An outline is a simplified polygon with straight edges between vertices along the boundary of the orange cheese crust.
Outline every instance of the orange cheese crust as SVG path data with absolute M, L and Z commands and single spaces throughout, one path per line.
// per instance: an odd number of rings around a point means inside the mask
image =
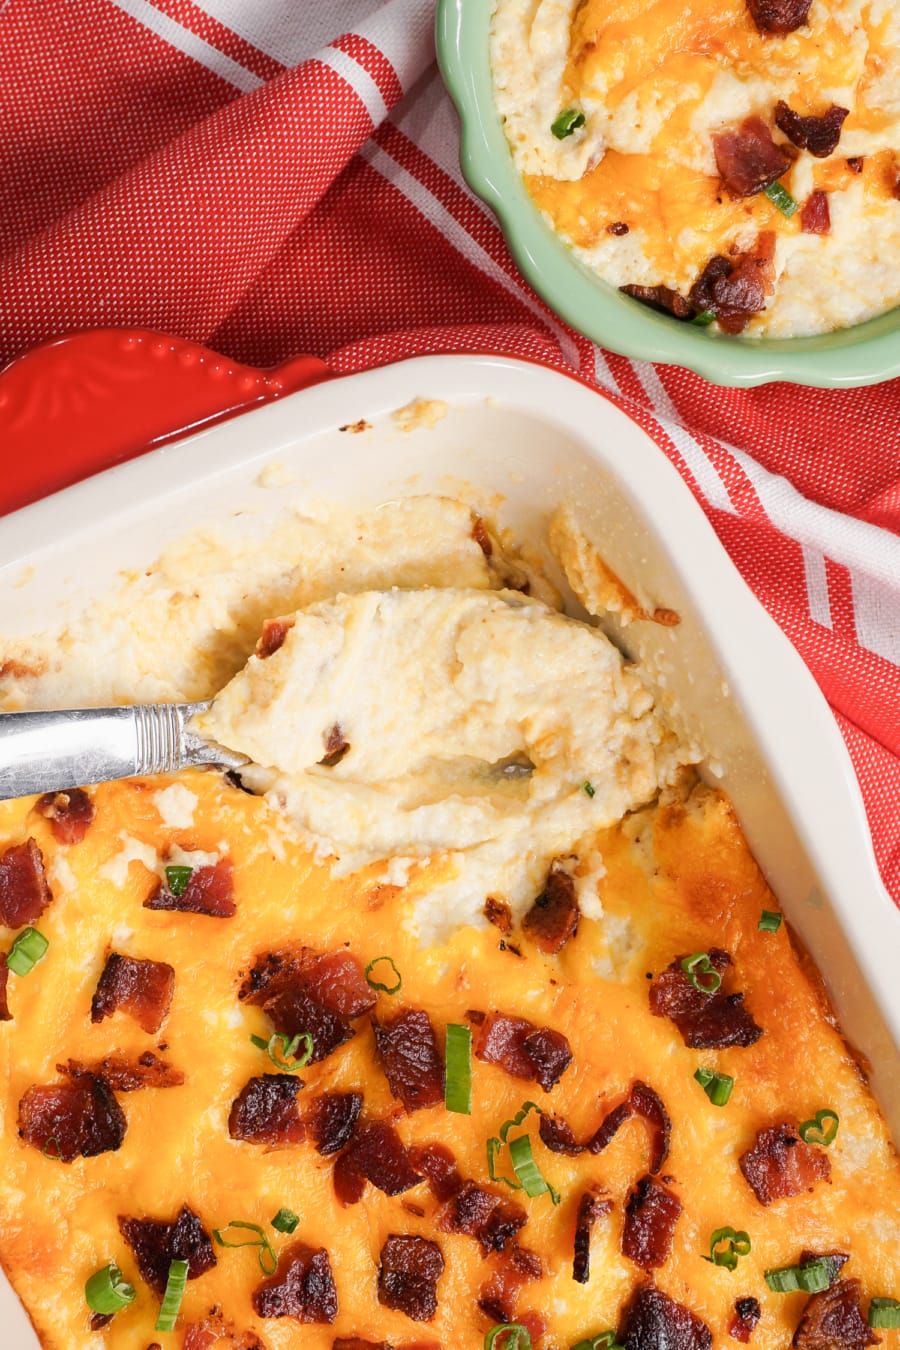
M 411 894 L 431 885 L 450 864 L 440 859 L 412 873 L 405 888 L 382 883 L 377 866 L 338 880 L 304 851 L 269 806 L 211 773 L 134 781 L 92 789 L 95 817 L 81 843 L 61 845 L 30 801 L 0 804 L 0 850 L 32 836 L 43 852 L 54 899 L 37 924 L 50 942 L 49 952 L 30 975 L 9 980 L 10 1021 L 0 1024 L 0 1257 L 47 1350 L 142 1350 L 151 1345 L 331 1349 L 335 1338 L 360 1336 L 371 1342 L 477 1348 L 492 1322 L 477 1305 L 499 1262 L 468 1236 L 436 1229 L 436 1203 L 426 1183 L 392 1199 L 368 1184 L 362 1204 L 343 1208 L 333 1193 L 333 1162 L 307 1142 L 272 1150 L 228 1137 L 228 1110 L 247 1080 L 273 1067 L 249 1037 L 272 1032 L 264 1012 L 239 1001 L 236 991 L 256 956 L 293 939 L 321 950 L 348 949 L 363 963 L 390 952 L 404 980 L 397 996 L 378 995 L 379 1019 L 404 1006 L 427 1009 L 443 1049 L 444 1029 L 474 1009 L 502 1011 L 565 1032 L 574 1060 L 551 1093 L 474 1059 L 472 1115 L 450 1114 L 441 1104 L 407 1115 L 391 1094 L 365 1017 L 350 1042 L 302 1073 L 301 1100 L 324 1090 L 361 1091 L 364 1119 L 390 1118 L 405 1143 L 439 1141 L 452 1151 L 463 1175 L 490 1187 L 484 1142 L 529 1099 L 569 1121 L 579 1139 L 589 1135 L 637 1078 L 655 1088 L 672 1119 L 671 1152 L 662 1171 L 683 1205 L 671 1255 L 654 1275 L 656 1285 L 704 1320 L 717 1346 L 735 1345 L 727 1331 L 736 1298 L 755 1296 L 763 1312 L 750 1344 L 764 1350 L 788 1344 L 807 1295 L 770 1293 L 762 1271 L 796 1262 L 803 1248 L 850 1253 L 845 1275 L 860 1278 L 864 1297 L 900 1295 L 900 1170 L 883 1122 L 855 1063 L 795 955 L 787 930 L 759 932 L 760 910 L 777 909 L 724 798 L 705 787 L 634 815 L 601 837 L 603 923 L 585 920 L 558 956 L 544 956 L 519 930 L 463 929 L 441 949 L 422 950 L 404 924 Z M 619 1324 L 621 1310 L 644 1274 L 620 1252 L 625 1199 L 647 1166 L 647 1132 L 639 1119 L 626 1123 L 603 1153 L 570 1158 L 544 1148 L 533 1113 L 527 1122 L 539 1168 L 561 1193 L 561 1203 L 506 1193 L 528 1211 L 518 1244 L 539 1255 L 545 1274 L 521 1288 L 516 1316 L 538 1311 L 548 1326 L 539 1346 L 564 1347 Z M 340 1308 L 332 1326 L 256 1316 L 250 1299 L 263 1280 L 255 1249 L 217 1250 L 216 1268 L 189 1282 L 175 1334 L 154 1332 L 158 1306 L 117 1226 L 118 1215 L 171 1220 L 188 1203 L 210 1233 L 235 1219 L 262 1225 L 279 1253 L 298 1240 L 328 1251 Z M 185 1074 L 184 1086 L 120 1095 L 128 1127 L 120 1149 L 64 1164 L 27 1145 L 17 1134 L 18 1103 L 29 1085 L 61 1081 L 54 1067 L 70 1058 L 93 1062 L 115 1052 L 133 1060 L 151 1048 Z M 735 963 L 728 977 L 765 1033 L 752 1047 L 689 1050 L 669 1019 L 651 1015 L 647 979 L 683 953 L 725 948 Z M 764 1207 L 746 1183 L 736 1161 L 767 1125 L 806 1120 L 824 1106 L 839 1112 L 841 1128 L 828 1151 L 832 1180 Z M 237 914 L 227 920 L 142 907 L 155 882 L 133 841 L 162 858 L 172 846 L 231 858 Z M 91 999 L 109 949 L 170 964 L 176 971 L 172 1009 L 157 1035 L 148 1035 L 124 1012 L 92 1024 Z M 419 1234 L 439 1243 L 445 1262 L 434 1320 L 418 1323 L 377 1300 L 378 1259 L 388 1234 Z M 101 1331 L 90 1331 L 84 1280 L 112 1259 L 134 1284 L 138 1298 Z M 571 1278 L 577 1199 L 591 1185 L 613 1201 L 593 1230 L 589 1283 Z M 753 1249 L 732 1272 L 707 1262 L 711 1233 L 725 1224 L 749 1232 Z M 175 780 L 195 796 L 190 826 L 165 825 L 157 793 Z M 700 1064 L 735 1076 L 728 1106 L 714 1107 L 692 1076 Z M 296 1233 L 284 1238 L 269 1223 L 283 1205 L 301 1216 Z M 215 1308 L 219 1339 L 195 1338 Z

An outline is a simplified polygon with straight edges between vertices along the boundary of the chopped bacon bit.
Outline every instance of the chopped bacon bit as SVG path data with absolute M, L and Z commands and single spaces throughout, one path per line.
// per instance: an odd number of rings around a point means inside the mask
M 796 147 L 808 150 L 814 157 L 825 158 L 833 153 L 839 141 L 843 123 L 849 112 L 846 108 L 831 104 L 825 113 L 819 116 L 801 116 L 792 110 L 783 100 L 778 100 L 775 110 L 775 123 Z
M 353 1134 L 362 1106 L 363 1098 L 361 1093 L 350 1091 L 341 1093 L 326 1093 L 313 1100 L 309 1109 L 303 1114 L 303 1120 L 315 1144 L 317 1150 L 323 1157 L 337 1152 L 345 1146 Z
M 784 150 L 775 143 L 765 122 L 756 114 L 744 119 L 739 128 L 714 133 L 712 138 L 717 168 L 725 187 L 736 196 L 743 197 L 762 191 L 785 173 L 791 162 Z
M 121 1056 L 112 1055 L 89 1065 L 70 1058 L 65 1065 L 57 1064 L 57 1071 L 73 1078 L 88 1076 L 101 1077 L 112 1091 L 126 1093 L 146 1088 L 169 1088 L 184 1085 L 184 1074 L 156 1056 L 152 1051 L 145 1051 L 134 1063 Z
M 279 1268 L 271 1278 L 263 1282 L 253 1294 L 253 1306 L 258 1316 L 275 1318 L 290 1317 L 304 1324 L 333 1323 L 338 1311 L 338 1300 L 328 1255 L 324 1248 L 314 1249 L 302 1242 L 295 1242 L 283 1252 L 279 1261 Z M 281 1268 L 286 1263 L 284 1274 Z
M 473 522 L 471 534 L 476 543 L 478 544 L 486 558 L 492 557 L 493 547 L 490 535 L 481 517 L 476 515 Z
M 574 1242 L 573 1278 L 576 1282 L 584 1284 L 589 1281 L 590 1271 L 590 1238 L 594 1224 L 609 1213 L 612 1207 L 612 1201 L 596 1190 L 587 1190 L 581 1196 L 578 1204 Z
M 0 857 L 0 922 L 12 929 L 35 923 L 53 899 L 45 874 L 42 853 L 32 837 L 23 843 L 10 847 Z
M 678 1028 L 686 1045 L 692 1048 L 724 1048 L 730 1046 L 750 1046 L 764 1033 L 744 1007 L 742 994 L 727 994 L 721 986 L 714 994 L 695 989 L 681 965 L 682 957 L 677 957 L 668 968 L 653 980 L 649 993 L 651 1010 L 655 1015 L 669 1017 Z M 713 948 L 708 955 L 712 966 L 721 977 L 731 964 L 731 956 L 721 949 Z
M 481 1289 L 478 1300 L 478 1306 L 494 1322 L 511 1322 L 514 1318 L 518 1297 L 524 1283 L 542 1278 L 543 1270 L 540 1258 L 534 1253 L 519 1247 L 515 1243 L 509 1245 L 498 1261 L 498 1266 L 491 1280 Z
M 803 232 L 822 235 L 830 234 L 831 228 L 830 210 L 828 195 L 825 191 L 818 189 L 812 192 L 802 208 L 800 220 Z
M 621 291 L 642 303 L 658 311 L 671 314 L 678 319 L 687 319 L 692 317 L 694 312 L 690 303 L 675 291 L 663 285 L 644 286 L 631 284 L 618 287 Z
M 606 232 L 614 236 L 623 236 L 629 233 L 629 227 L 627 223 L 620 221 L 609 224 L 606 228 Z
M 648 1126 L 651 1146 L 649 1172 L 654 1175 L 659 1172 L 668 1155 L 672 1124 L 662 1101 L 654 1089 L 635 1079 L 626 1098 L 607 1113 L 592 1137 L 584 1143 L 579 1143 L 567 1122 L 561 1117 L 543 1114 L 540 1121 L 539 1130 L 542 1141 L 551 1151 L 576 1156 L 586 1150 L 596 1154 L 605 1149 L 625 1122 L 635 1116 L 641 1117 Z
M 800 1266 L 819 1260 L 827 1260 L 833 1272 L 832 1279 L 836 1278 L 848 1261 L 849 1254 L 838 1251 L 821 1252 L 808 1249 L 802 1250 L 798 1259 Z
M 426 1177 L 435 1196 L 441 1202 L 448 1200 L 458 1192 L 463 1184 L 454 1156 L 448 1148 L 440 1144 L 433 1143 L 412 1148 L 410 1152 L 410 1160 L 413 1166 Z
M 255 649 L 256 656 L 261 659 L 266 659 L 274 654 L 283 644 L 288 633 L 294 625 L 294 619 L 277 618 L 264 620 L 261 635 L 257 642 Z
M 553 1152 L 564 1154 L 568 1156 L 576 1156 L 585 1150 L 586 1145 L 578 1143 L 571 1127 L 562 1117 L 545 1114 L 541 1115 L 539 1126 L 540 1137 L 545 1146 Z
M 764 231 L 758 237 L 754 250 L 737 254 L 731 259 L 718 254 L 709 260 L 690 292 L 691 303 L 698 312 L 713 310 L 722 330 L 732 334 L 741 332 L 752 315 L 765 310 L 767 297 L 773 289 L 775 236 L 773 231 Z
M 665 1262 L 671 1253 L 675 1226 L 682 1211 L 682 1204 L 676 1195 L 654 1177 L 647 1175 L 639 1180 L 627 1199 L 622 1240 L 622 1253 L 646 1271 L 657 1268 Z
M 126 1118 L 103 1078 L 87 1073 L 73 1081 L 55 1085 L 35 1085 L 28 1088 L 20 1101 L 18 1123 L 20 1136 L 30 1145 L 66 1163 L 78 1156 L 91 1157 L 106 1151 L 115 1151 L 121 1146 L 126 1130 Z
M 474 1181 L 467 1180 L 438 1214 L 438 1226 L 447 1231 L 465 1233 L 476 1238 L 485 1252 L 502 1251 L 526 1222 L 528 1216 L 517 1204 L 507 1201 L 477 1185 Z
M 334 767 L 341 761 L 350 749 L 350 744 L 344 737 L 340 725 L 335 723 L 323 738 L 325 746 L 325 753 L 319 764 L 325 767 Z
M 43 794 L 34 804 L 34 810 L 50 821 L 53 836 L 60 843 L 70 845 L 80 843 L 93 820 L 94 808 L 90 796 L 83 788 L 75 788 L 67 791 Z
M 194 869 L 182 894 L 174 897 L 161 881 L 143 905 L 148 909 L 193 913 L 219 918 L 230 918 L 236 913 L 233 884 L 232 865 L 228 858 L 220 858 L 215 864 Z
M 651 1146 L 648 1170 L 651 1174 L 657 1174 L 661 1169 L 668 1155 L 672 1124 L 661 1098 L 652 1088 L 637 1079 L 632 1086 L 630 1098 L 634 1112 L 645 1121 L 649 1129 Z
M 484 917 L 502 933 L 507 934 L 511 931 L 512 923 L 512 913 L 509 904 L 490 896 L 486 900 L 483 910 Z
M 638 1287 L 625 1309 L 622 1328 L 619 1339 L 625 1350 L 710 1350 L 713 1337 L 707 1325 L 687 1308 L 674 1300 L 650 1283 Z
M 728 1334 L 732 1338 L 747 1344 L 753 1331 L 761 1316 L 760 1304 L 756 1298 L 747 1296 L 736 1300 L 732 1317 L 728 1327 Z
M 784 1123 L 767 1128 L 759 1133 L 753 1148 L 739 1158 L 739 1166 L 754 1193 L 762 1205 L 812 1189 L 816 1182 L 829 1179 L 831 1170 L 829 1159 L 821 1150 L 803 1142 L 794 1126 Z
M 292 1074 L 271 1074 L 250 1079 L 232 1104 L 229 1117 L 229 1136 L 234 1139 L 276 1147 L 281 1147 L 302 1142 L 306 1133 L 306 1128 L 298 1113 L 297 1095 L 303 1084 Z
M 765 34 L 787 35 L 807 23 L 811 0 L 747 0 L 747 5 L 752 19 L 758 31 Z
M 540 951 L 549 954 L 556 954 L 576 934 L 580 915 L 573 877 L 561 867 L 554 864 L 550 869 L 543 890 L 523 919 L 523 929 L 532 937 Z
M 239 997 L 263 1008 L 279 1032 L 291 1037 L 308 1032 L 314 1041 L 310 1063 L 320 1062 L 356 1033 L 350 1023 L 375 1006 L 375 995 L 366 982 L 363 968 L 353 956 L 342 950 L 321 954 L 309 948 L 268 953 L 258 958 L 239 991 Z
M 526 1019 L 492 1013 L 487 1015 L 479 1030 L 475 1043 L 475 1055 L 484 1062 L 499 1064 L 510 1076 L 536 1082 L 546 1091 L 550 1091 L 570 1063 L 572 1056 L 568 1041 L 561 1033 L 545 1028 L 539 1028 Z
M 867 1347 L 880 1343 L 880 1338 L 874 1335 L 862 1316 L 860 1309 L 861 1282 L 857 1279 L 843 1279 L 833 1284 L 827 1289 L 812 1295 L 805 1306 L 792 1341 L 797 1350 L 863 1350 Z
M 431 1321 L 437 1309 L 437 1283 L 444 1271 L 444 1260 L 439 1245 L 434 1241 L 415 1235 L 389 1235 L 381 1250 L 378 1283 L 378 1299 L 383 1306 L 400 1311 L 414 1321 Z
M 529 1334 L 533 1345 L 543 1337 L 547 1330 L 547 1323 L 545 1318 L 535 1311 L 531 1310 L 517 1314 L 517 1321 L 525 1327 Z
M 6 964 L 6 953 L 0 952 L 0 1021 L 12 1020 L 12 1016 L 8 1004 L 8 985 L 9 969 Z
M 373 1342 L 357 1337 L 334 1338 L 332 1345 L 332 1350 L 394 1350 L 389 1342 Z
M 864 157 L 859 156 L 847 157 L 845 162 L 847 166 L 854 174 L 858 174 L 862 173 L 864 166 Z
M 633 1116 L 633 1112 L 630 1094 L 628 1098 L 607 1113 L 594 1135 L 588 1143 L 587 1147 L 594 1153 L 598 1153 L 604 1150 L 615 1136 L 623 1124 Z
M 362 1128 L 351 1141 L 348 1147 L 339 1157 L 334 1176 L 335 1190 L 342 1204 L 355 1203 L 362 1195 L 361 1180 L 368 1180 L 386 1195 L 397 1195 L 420 1183 L 423 1177 L 412 1165 L 409 1152 L 394 1128 L 386 1121 L 372 1121 Z
M 92 999 L 91 1010 L 91 1022 L 98 1023 L 120 1010 L 129 1014 L 146 1033 L 154 1034 L 159 1030 L 169 1011 L 175 987 L 175 971 L 168 963 L 133 958 L 112 952 L 108 957 Z
M 113 1321 L 113 1314 L 109 1314 L 93 1313 L 89 1321 L 89 1327 L 92 1332 L 103 1330 Z
M 408 1113 L 443 1102 L 443 1064 L 430 1018 L 424 1010 L 403 1007 L 391 1018 L 380 1024 L 373 1018 L 373 1025 L 378 1055 L 387 1078 L 392 1095 L 402 1101 Z
M 184 1205 L 173 1221 L 119 1217 L 119 1229 L 134 1254 L 142 1278 L 160 1297 L 164 1294 L 171 1262 L 177 1259 L 188 1261 L 188 1279 L 195 1279 L 215 1266 L 217 1262 L 209 1235 L 192 1209 Z

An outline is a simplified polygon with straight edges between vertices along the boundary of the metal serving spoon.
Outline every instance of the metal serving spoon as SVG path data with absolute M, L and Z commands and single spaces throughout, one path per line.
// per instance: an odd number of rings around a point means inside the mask
M 235 770 L 249 763 L 247 758 L 209 741 L 187 728 L 193 716 L 208 710 L 209 702 L 176 704 L 157 704 L 89 709 L 43 711 L 0 714 L 0 800 L 53 791 L 63 791 L 81 785 L 139 775 L 175 772 L 187 767 L 212 765 Z

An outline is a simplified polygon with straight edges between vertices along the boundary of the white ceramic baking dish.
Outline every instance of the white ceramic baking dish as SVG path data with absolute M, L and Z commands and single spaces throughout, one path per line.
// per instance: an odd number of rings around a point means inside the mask
M 521 540 L 541 542 L 549 512 L 563 499 L 577 500 L 605 560 L 638 595 L 678 611 L 683 622 L 673 629 L 642 622 L 612 637 L 658 672 L 709 754 L 710 772 L 731 796 L 752 847 L 787 915 L 819 966 L 848 1038 L 872 1064 L 872 1083 L 896 1135 L 900 1137 L 900 986 L 894 965 L 900 937 L 900 914 L 880 883 L 853 769 L 829 709 L 801 660 L 746 587 L 678 474 L 644 432 L 608 401 L 562 374 L 504 358 L 428 357 L 318 385 L 115 468 L 0 521 L 0 612 L 6 637 L 51 627 L 109 589 L 122 569 L 143 568 L 190 527 L 215 524 L 264 538 L 267 523 L 302 493 L 365 504 L 433 490 L 466 496 L 489 510 Z M 0 1282 L 0 1344 L 4 1350 L 34 1350 L 37 1341 L 10 1287 Z M 402 431 L 389 414 L 417 398 L 446 401 L 449 410 L 435 424 Z M 339 429 L 361 418 L 370 428 L 357 434 Z M 261 486 L 260 471 L 271 463 L 285 467 L 265 477 Z

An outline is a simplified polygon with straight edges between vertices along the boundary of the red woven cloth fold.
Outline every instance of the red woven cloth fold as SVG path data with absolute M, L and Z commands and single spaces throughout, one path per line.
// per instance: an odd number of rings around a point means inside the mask
M 594 347 L 553 316 L 520 279 L 492 215 L 467 191 L 458 172 L 456 120 L 433 65 L 431 0 L 0 0 L 0 362 L 58 334 L 101 324 L 149 327 L 201 341 L 241 361 L 266 366 L 308 351 L 346 372 L 416 354 L 488 350 L 544 360 L 598 384 L 639 422 L 681 471 L 746 580 L 798 648 L 834 709 L 862 784 L 882 876 L 900 904 L 900 381 L 849 391 L 816 391 L 782 384 L 744 392 L 716 388 L 684 370 L 631 361 Z

